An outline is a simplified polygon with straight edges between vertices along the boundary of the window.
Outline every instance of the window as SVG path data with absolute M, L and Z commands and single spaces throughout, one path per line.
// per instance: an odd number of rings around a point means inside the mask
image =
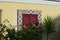
M 30 23 L 31 24 L 35 23 L 36 25 L 37 20 L 40 24 L 41 20 L 41 10 L 17 10 L 17 30 L 20 30 L 22 26 L 27 25 Z
M 32 24 L 36 24 L 38 21 L 38 15 L 36 14 L 23 14 L 22 17 L 22 24 L 26 26 L 27 25 Z

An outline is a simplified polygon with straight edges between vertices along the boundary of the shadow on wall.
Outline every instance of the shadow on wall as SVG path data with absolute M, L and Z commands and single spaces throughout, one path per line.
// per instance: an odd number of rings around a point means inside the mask
M 56 28 L 56 32 L 59 32 L 60 30 L 60 16 L 59 16 L 54 19 L 54 20 L 56 24 L 55 26 Z
M 54 19 L 54 20 L 56 24 L 55 23 L 56 32 L 51 35 L 50 36 L 50 40 L 60 40 L 60 16 L 59 16 Z

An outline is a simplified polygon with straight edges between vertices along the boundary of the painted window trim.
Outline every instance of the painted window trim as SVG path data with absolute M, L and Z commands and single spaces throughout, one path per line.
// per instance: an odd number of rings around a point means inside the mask
M 22 14 L 38 14 L 38 21 L 40 24 L 42 19 L 41 16 L 42 18 L 41 11 L 42 10 L 17 10 L 17 30 L 21 30 L 19 28 L 23 27 L 22 26 Z M 19 22 L 20 19 L 21 22 Z M 19 19 L 19 17 L 20 17 L 20 18 Z

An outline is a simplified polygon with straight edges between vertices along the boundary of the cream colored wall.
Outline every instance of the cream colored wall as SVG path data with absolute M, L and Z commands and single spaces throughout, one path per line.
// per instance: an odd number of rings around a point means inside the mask
M 32 4 L 20 3 L 16 3 L 4 2 L 0 2 L 0 9 L 2 9 L 2 22 L 6 19 L 8 19 L 12 25 L 17 25 L 17 11 L 18 9 L 27 10 L 41 10 L 42 18 L 41 16 L 42 20 L 48 15 L 55 18 L 56 17 L 60 15 L 60 6 L 47 5 L 42 5 L 42 4 L 40 5 L 36 4 Z

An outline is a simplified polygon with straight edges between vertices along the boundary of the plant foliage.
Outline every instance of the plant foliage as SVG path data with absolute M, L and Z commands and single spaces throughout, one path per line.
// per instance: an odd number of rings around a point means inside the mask
M 8 29 L 4 30 L 6 27 L 6 25 L 0 25 L 1 27 L 0 36 L 0 40 L 39 40 L 38 35 L 39 29 L 34 26 L 22 27 L 22 30 L 16 32 L 15 29 L 11 29 L 7 28 Z M 3 33 L 6 32 L 8 33 L 4 36 Z
M 46 17 L 48 18 L 45 18 L 43 23 L 44 29 L 47 35 L 47 40 L 48 40 L 48 38 L 49 34 L 54 32 L 55 30 L 55 26 L 54 28 L 55 22 L 54 24 L 54 19 L 53 19 L 49 16 Z

